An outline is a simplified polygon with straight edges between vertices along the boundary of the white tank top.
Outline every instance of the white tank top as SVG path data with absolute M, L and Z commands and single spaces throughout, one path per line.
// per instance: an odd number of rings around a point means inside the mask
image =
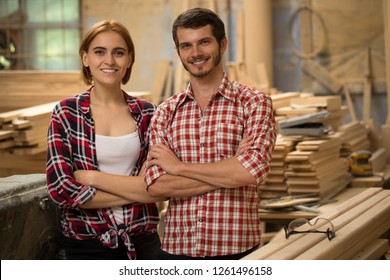
M 97 159 L 100 171 L 111 174 L 129 176 L 131 173 L 139 157 L 141 146 L 137 130 L 136 132 L 121 136 L 112 136 L 96 135 L 96 147 Z M 115 219 L 118 225 L 123 223 L 123 209 L 120 205 L 119 207 L 112 207 Z

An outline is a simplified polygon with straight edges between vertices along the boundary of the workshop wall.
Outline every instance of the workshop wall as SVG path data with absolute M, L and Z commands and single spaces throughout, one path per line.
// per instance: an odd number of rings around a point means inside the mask
M 296 91 L 322 93 L 328 94 L 329 90 L 316 80 L 304 73 L 301 69 L 300 64 L 302 59 L 293 49 L 304 52 L 311 43 L 312 49 L 307 51 L 315 54 L 312 58 L 323 66 L 333 76 L 342 83 L 348 83 L 348 87 L 353 95 L 358 116 L 361 117 L 362 102 L 361 97 L 363 91 L 362 80 L 369 70 L 374 95 L 372 103 L 374 118 L 378 125 L 382 124 L 386 115 L 386 108 L 382 107 L 386 99 L 385 88 L 384 46 L 382 0 L 346 0 L 342 1 L 334 0 L 323 1 L 315 0 L 272 0 L 272 18 L 273 72 L 273 82 L 272 86 L 283 92 L 290 91 Z M 135 42 L 136 50 L 136 60 L 133 75 L 126 89 L 136 91 L 150 90 L 152 86 L 152 81 L 156 78 L 158 62 L 163 59 L 171 60 L 177 66 L 177 59 L 171 35 L 171 26 L 176 15 L 182 11 L 185 6 L 193 7 L 197 6 L 208 7 L 210 2 L 214 2 L 217 12 L 225 21 L 229 38 L 229 47 L 225 60 L 235 60 L 236 56 L 237 31 L 236 26 L 238 12 L 244 9 L 245 0 L 189 1 L 169 0 L 154 0 L 150 1 L 134 0 L 130 1 L 118 0 L 113 4 L 96 0 L 84 0 L 83 16 L 85 29 L 89 28 L 94 22 L 107 18 L 114 18 L 122 22 L 128 27 Z M 310 7 L 311 14 L 312 34 L 303 33 L 302 26 L 304 22 L 300 17 L 302 13 L 306 11 L 297 12 L 298 8 L 303 6 Z M 368 54 L 371 68 L 366 68 L 365 63 Z M 290 32 L 294 38 L 289 41 Z M 257 28 L 255 26 L 245 28 Z

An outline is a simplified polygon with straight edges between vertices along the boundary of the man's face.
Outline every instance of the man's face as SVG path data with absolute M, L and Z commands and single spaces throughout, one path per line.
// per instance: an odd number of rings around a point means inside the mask
M 220 46 L 213 35 L 210 24 L 197 29 L 181 28 L 177 29 L 177 34 L 179 43 L 178 50 L 177 50 L 184 67 L 191 75 L 198 78 L 205 77 L 217 68 L 222 69 L 221 58 L 222 55 L 226 49 L 226 38 L 222 41 Z

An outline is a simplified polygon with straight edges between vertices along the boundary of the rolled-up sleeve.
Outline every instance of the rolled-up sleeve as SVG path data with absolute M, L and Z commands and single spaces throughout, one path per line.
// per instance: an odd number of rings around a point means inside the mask
M 48 146 L 46 168 L 46 179 L 49 195 L 52 201 L 61 208 L 75 208 L 91 199 L 96 193 L 96 189 L 89 186 L 78 183 L 73 176 L 73 171 L 75 166 L 72 154 L 72 147 L 69 138 L 70 137 L 64 125 L 64 121 L 61 115 L 64 112 L 59 104 L 54 108 L 48 130 Z
M 272 156 L 272 152 L 274 148 L 277 135 L 277 129 L 275 121 L 271 97 L 267 93 L 260 93 L 252 98 L 254 99 L 247 100 L 244 105 L 247 117 L 245 127 L 245 134 L 254 136 L 254 143 L 251 149 L 249 149 L 244 153 L 238 157 L 239 162 L 256 178 L 257 185 L 265 179 L 269 172 L 270 168 L 270 163 Z
M 157 107 L 157 109 L 151 121 L 150 127 L 150 131 L 149 144 L 151 148 L 155 144 L 161 143 L 168 144 L 167 137 L 166 128 L 167 130 L 168 117 L 163 106 Z M 147 168 L 145 174 L 145 178 L 146 188 L 148 189 L 150 185 L 151 185 L 162 175 L 166 173 L 161 167 L 157 166 L 152 166 Z M 148 167 L 148 161 L 147 164 Z

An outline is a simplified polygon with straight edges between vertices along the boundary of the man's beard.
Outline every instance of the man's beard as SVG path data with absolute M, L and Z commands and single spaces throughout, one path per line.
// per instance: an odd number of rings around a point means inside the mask
M 214 69 L 212 68 L 207 71 L 198 73 L 191 72 L 188 66 L 181 59 L 182 64 L 186 71 L 190 73 L 193 76 L 197 78 L 201 78 L 206 76 Z M 220 63 L 222 54 L 221 54 L 220 50 L 215 58 L 214 64 L 213 66 L 215 67 Z

